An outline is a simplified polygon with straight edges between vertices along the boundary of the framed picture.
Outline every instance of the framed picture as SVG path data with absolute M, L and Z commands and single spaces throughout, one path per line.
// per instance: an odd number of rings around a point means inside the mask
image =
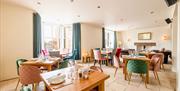
M 151 40 L 152 34 L 151 32 L 146 32 L 142 33 L 138 33 L 138 40 Z

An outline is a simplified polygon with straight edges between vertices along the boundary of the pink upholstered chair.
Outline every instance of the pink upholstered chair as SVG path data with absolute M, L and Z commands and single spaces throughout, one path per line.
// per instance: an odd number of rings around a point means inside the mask
M 150 61 L 150 64 L 149 69 L 153 71 L 155 78 L 155 79 L 159 80 L 158 81 L 160 85 L 160 82 L 157 71 L 159 71 L 160 70 L 161 62 L 162 59 L 160 58 L 162 58 L 161 55 L 153 55 Z
M 115 69 L 114 78 L 116 75 L 116 71 L 117 73 L 118 68 L 123 68 L 124 69 L 125 63 L 126 62 L 120 63 L 121 52 L 121 48 L 117 48 L 116 51 L 115 55 L 113 57 L 114 65 Z M 123 71 L 124 74 L 124 70 Z
M 49 56 L 49 54 L 48 50 L 44 49 L 45 50 L 41 50 L 42 55 L 45 56 Z
M 35 87 L 34 89 L 34 84 L 38 83 L 42 80 L 41 79 L 40 75 L 41 71 L 38 67 L 26 65 L 22 65 L 19 69 L 19 72 L 20 82 L 22 85 L 22 87 L 28 85 L 28 84 L 32 84 L 33 89 L 32 87 L 32 89 L 36 91 L 36 89 Z
M 116 54 L 114 54 L 118 57 L 120 57 L 121 53 L 121 48 L 117 48 L 116 50 Z
M 95 66 L 97 60 L 100 66 L 101 69 L 101 62 L 103 61 L 107 61 L 108 59 L 107 58 L 103 58 L 101 55 L 101 54 L 100 50 L 93 50 L 94 54 L 94 60 L 95 58 L 94 65 Z
M 113 57 L 113 58 L 115 70 L 114 76 L 115 78 L 117 70 L 120 68 L 120 61 L 119 56 L 118 58 L 115 54 Z

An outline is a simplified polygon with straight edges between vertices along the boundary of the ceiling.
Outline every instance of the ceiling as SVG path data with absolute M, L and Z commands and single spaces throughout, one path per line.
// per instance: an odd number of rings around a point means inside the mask
M 167 6 L 165 2 L 165 0 L 4 0 L 7 2 L 15 3 L 32 9 L 38 12 L 39 12 L 42 17 L 42 20 L 45 21 L 54 22 L 64 24 L 70 24 L 76 22 L 89 23 L 99 25 L 106 28 L 113 30 L 128 30 L 132 29 L 143 28 L 159 26 L 167 25 L 164 19 L 168 18 L 172 18 L 174 10 L 174 6 L 168 7 Z M 97 7 L 100 6 L 100 8 Z

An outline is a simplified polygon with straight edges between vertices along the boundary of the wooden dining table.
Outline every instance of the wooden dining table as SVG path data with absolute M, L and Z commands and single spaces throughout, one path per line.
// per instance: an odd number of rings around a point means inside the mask
M 61 86 L 61 84 L 53 85 L 49 83 L 48 79 L 51 77 L 55 76 L 59 74 L 67 74 L 65 73 L 69 72 L 70 67 L 62 69 L 60 69 L 58 70 L 45 73 L 42 73 L 41 75 L 42 79 L 44 82 L 46 86 L 46 91 L 89 91 L 94 88 L 97 87 L 98 89 L 98 91 L 104 91 L 104 88 L 105 80 L 109 78 L 110 76 L 104 73 L 100 72 L 94 71 L 90 73 L 89 74 L 89 78 L 87 79 L 74 79 L 72 82 L 72 84 L 64 85 L 66 86 Z M 60 88 L 57 87 L 60 86 Z
M 127 74 L 128 76 L 127 69 L 127 65 L 128 61 L 135 60 L 141 60 L 146 61 L 147 65 L 147 70 L 148 68 L 146 76 L 147 83 L 149 83 L 149 67 L 150 59 L 145 56 L 133 56 L 127 55 L 123 55 L 122 57 L 123 59 L 124 64 L 125 62 L 125 67 L 123 69 L 124 75 L 124 79 L 127 80 Z
M 22 63 L 21 65 L 28 65 L 40 67 L 44 67 L 47 68 L 48 71 L 52 71 L 53 65 L 57 65 L 55 66 L 59 67 L 59 58 L 51 58 L 47 60 L 43 60 L 36 58 L 31 58 L 33 59 L 29 59 L 28 61 Z

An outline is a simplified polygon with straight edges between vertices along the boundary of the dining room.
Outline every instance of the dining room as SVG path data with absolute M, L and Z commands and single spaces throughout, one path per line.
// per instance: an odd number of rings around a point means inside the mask
M 180 2 L 175 0 L 154 0 L 150 1 L 140 0 L 131 1 L 131 0 L 124 1 L 113 0 L 109 1 L 105 0 L 61 0 L 63 1 L 56 0 L 52 1 L 44 0 L 33 0 L 29 1 L 25 0 L 1 0 L 0 3 L 0 70 L 0 91 L 133 91 L 179 91 L 179 61 L 180 47 L 179 36 L 180 30 L 179 26 L 180 12 Z

